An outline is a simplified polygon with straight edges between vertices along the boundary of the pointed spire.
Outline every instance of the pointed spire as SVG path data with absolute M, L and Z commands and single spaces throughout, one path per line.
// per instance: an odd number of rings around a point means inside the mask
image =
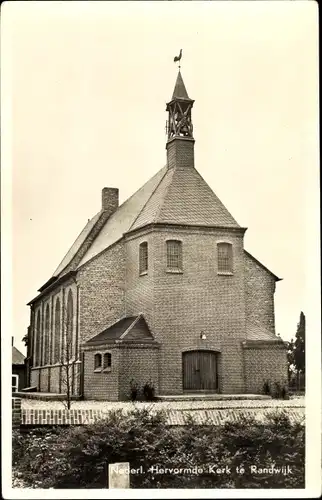
M 182 77 L 180 70 L 179 70 L 175 86 L 174 91 L 172 96 L 172 100 L 176 98 L 182 99 L 186 99 L 190 100 L 190 99 L 187 93 Z

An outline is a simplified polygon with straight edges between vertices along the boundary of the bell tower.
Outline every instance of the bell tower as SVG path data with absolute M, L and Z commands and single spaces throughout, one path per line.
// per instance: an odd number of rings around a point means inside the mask
M 177 78 L 171 101 L 167 104 L 166 111 L 168 111 L 167 132 L 167 142 L 166 146 L 167 152 L 167 162 L 168 168 L 179 168 L 194 167 L 194 148 L 193 127 L 191 115 L 194 100 L 190 99 L 187 92 L 179 69 Z

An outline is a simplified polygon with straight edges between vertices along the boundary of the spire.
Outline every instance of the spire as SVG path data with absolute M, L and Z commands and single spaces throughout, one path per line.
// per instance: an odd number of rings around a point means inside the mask
M 172 97 L 172 100 L 177 99 L 175 98 L 181 99 L 185 99 L 190 100 L 185 87 L 180 70 L 179 68 L 179 70 L 175 86 Z
M 177 138 L 183 138 L 193 140 L 193 129 L 192 125 L 191 112 L 194 101 L 189 98 L 186 88 L 184 84 L 180 70 L 179 71 L 177 77 L 175 86 L 171 101 L 167 104 L 168 118 L 167 125 L 168 141 Z
M 191 115 L 191 111 L 193 106 L 194 100 L 190 99 L 189 97 L 179 68 L 174 90 L 171 101 L 167 104 L 168 118 L 166 127 L 168 139 L 166 144 L 167 154 L 167 162 L 168 168 L 179 168 L 194 167 L 194 147 L 193 128 Z

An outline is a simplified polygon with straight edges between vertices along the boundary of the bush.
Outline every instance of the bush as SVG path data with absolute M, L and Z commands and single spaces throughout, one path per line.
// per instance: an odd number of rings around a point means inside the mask
M 139 386 L 137 382 L 133 379 L 131 379 L 130 384 L 130 397 L 131 401 L 133 401 L 137 400 L 138 395 L 139 391 Z
M 126 415 L 120 410 L 109 413 L 106 419 L 90 425 L 32 432 L 27 435 L 20 436 L 14 432 L 13 441 L 14 466 L 26 485 L 45 488 L 107 488 L 108 463 L 129 462 L 131 467 L 137 469 L 142 466 L 145 474 L 131 474 L 131 488 L 304 488 L 304 427 L 298 424 L 292 424 L 286 415 L 271 414 L 265 424 L 246 418 L 236 423 L 227 422 L 224 426 L 196 425 L 191 417 L 187 417 L 186 425 L 181 427 L 167 426 L 164 413 L 146 409 L 135 409 Z M 290 466 L 293 474 L 252 474 L 251 467 L 269 468 L 274 463 L 275 467 Z M 158 474 L 156 469 L 186 468 L 186 473 L 175 473 L 168 471 Z M 214 472 L 214 467 L 227 468 L 231 471 L 219 474 Z M 244 474 L 237 473 L 236 467 L 244 468 Z M 194 473 L 192 469 L 197 467 L 200 472 Z
M 273 398 L 278 399 L 289 399 L 289 393 L 288 386 L 285 382 L 283 385 L 278 382 L 271 383 L 270 381 L 266 380 L 263 385 L 263 394 L 267 395 L 271 395 Z
M 263 385 L 263 394 L 266 395 L 270 395 L 271 389 L 270 390 L 270 385 L 268 381 L 265 381 Z
M 147 381 L 143 388 L 143 394 L 146 400 L 149 401 L 153 401 L 155 398 L 155 389 L 153 384 L 152 381 Z

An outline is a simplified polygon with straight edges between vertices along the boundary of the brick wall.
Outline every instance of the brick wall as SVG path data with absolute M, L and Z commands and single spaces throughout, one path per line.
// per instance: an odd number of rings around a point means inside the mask
M 122 348 L 121 353 L 119 388 L 119 396 L 121 400 L 126 400 L 130 399 L 130 383 L 131 379 L 135 380 L 139 385 L 140 389 L 142 389 L 146 382 L 151 381 L 157 395 L 159 392 L 158 370 L 159 358 L 159 349 L 151 347 L 143 346 L 141 347 L 137 346 L 132 348 L 128 347 Z
M 60 375 L 60 366 L 54 366 L 49 370 L 51 371 L 50 376 L 50 390 L 49 392 L 55 393 L 57 394 L 61 392 Z
M 120 361 L 120 349 L 116 345 L 107 346 L 101 346 L 84 348 L 84 399 L 95 400 L 102 400 L 117 401 L 119 398 L 119 372 L 121 364 Z M 95 353 L 103 353 L 106 352 L 111 352 L 111 369 L 107 371 L 102 370 L 95 372 L 94 363 L 94 359 Z
M 19 398 L 12 397 L 12 428 L 20 428 L 21 420 L 21 399 Z
M 80 343 L 85 342 L 95 335 L 99 333 L 109 325 L 113 323 L 123 316 L 125 311 L 124 300 L 125 265 L 124 246 L 123 241 L 114 245 L 94 258 L 79 269 L 77 277 L 77 281 L 79 285 L 80 303 L 79 329 L 80 335 Z
M 220 379 L 222 391 L 228 393 L 242 393 L 244 389 L 244 371 L 241 341 L 245 339 L 244 257 L 243 250 L 243 235 L 232 231 L 216 230 L 177 230 L 161 230 L 138 236 L 126 242 L 128 257 L 127 263 L 126 312 L 130 314 L 144 313 L 152 332 L 161 344 L 160 355 L 160 372 L 159 385 L 161 394 L 182 392 L 182 354 L 185 350 L 202 347 L 221 351 Z M 183 274 L 166 273 L 166 240 L 170 238 L 182 239 L 183 249 Z M 233 243 L 234 272 L 232 276 L 217 275 L 216 245 L 217 241 L 227 241 Z M 138 247 L 140 242 L 146 240 L 149 244 L 149 271 L 147 276 L 138 277 Z M 208 339 L 200 343 L 200 334 L 203 330 Z
M 185 168 L 194 167 L 194 139 L 180 139 L 176 138 L 167 143 L 167 162 L 168 168 Z
M 246 393 L 262 393 L 264 384 L 267 380 L 271 383 L 278 382 L 283 385 L 288 385 L 287 364 L 287 352 L 285 346 L 281 344 L 271 345 L 267 345 L 263 344 L 256 347 L 255 343 L 248 345 L 243 346 L 245 365 Z
M 261 325 L 268 330 L 275 333 L 274 299 L 274 295 L 276 283 L 275 278 L 246 253 L 244 254 L 245 262 L 245 274 L 246 296 L 246 312 L 247 320 L 255 324 Z

